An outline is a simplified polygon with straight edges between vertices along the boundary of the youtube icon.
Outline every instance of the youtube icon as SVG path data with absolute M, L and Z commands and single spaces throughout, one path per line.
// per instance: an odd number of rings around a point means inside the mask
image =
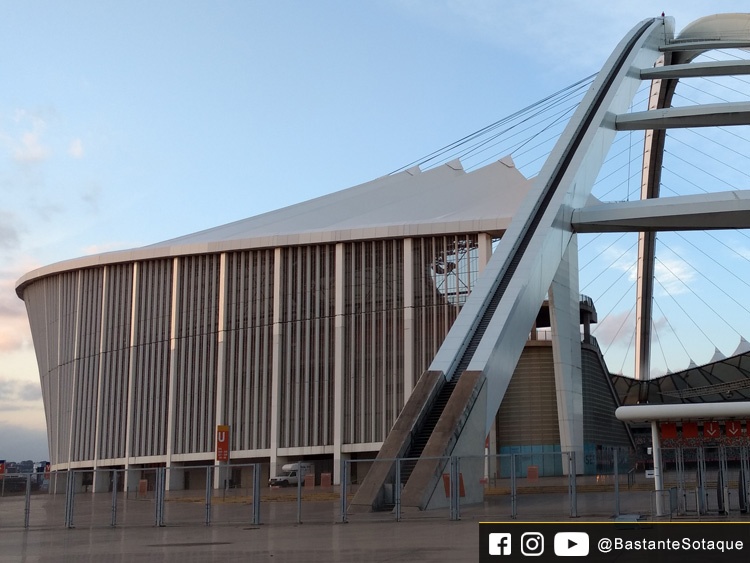
M 557 556 L 587 556 L 589 552 L 589 537 L 587 533 L 583 532 L 561 532 L 554 535 L 554 551 Z

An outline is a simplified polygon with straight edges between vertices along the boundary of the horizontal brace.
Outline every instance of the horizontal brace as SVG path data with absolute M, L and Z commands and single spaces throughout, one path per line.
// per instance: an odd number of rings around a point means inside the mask
M 616 120 L 616 130 L 620 131 L 633 130 L 646 130 L 695 127 L 707 127 L 741 125 L 750 125 L 750 102 L 734 102 L 732 103 L 706 104 L 686 107 L 668 108 L 617 115 Z
M 750 40 L 705 40 L 703 41 L 691 41 L 672 43 L 659 47 L 659 51 L 666 52 L 695 51 L 705 51 L 718 49 L 739 48 L 746 48 L 750 47 Z
M 743 75 L 750 74 L 750 61 L 715 61 L 711 62 L 705 62 L 656 67 L 641 70 L 641 79 L 645 80 L 664 79 L 675 79 L 697 77 Z

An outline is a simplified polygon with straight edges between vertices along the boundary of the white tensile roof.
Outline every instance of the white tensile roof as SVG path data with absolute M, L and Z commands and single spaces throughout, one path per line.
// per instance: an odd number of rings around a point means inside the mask
M 152 246 L 209 245 L 231 241 L 256 241 L 250 246 L 258 246 L 258 239 L 274 239 L 259 245 L 264 246 L 421 235 L 452 232 L 485 232 L 500 233 L 504 231 L 529 188 L 529 183 L 515 168 L 511 159 L 507 158 L 467 174 L 457 160 L 422 173 L 416 168 L 270 212 L 163 242 Z
M 244 249 L 401 237 L 425 236 L 456 233 L 481 232 L 501 236 L 532 185 L 516 168 L 510 156 L 471 172 L 466 172 L 457 160 L 423 172 L 416 168 L 390 175 L 347 189 L 249 218 L 140 248 L 105 253 L 68 260 L 37 269 L 23 276 L 16 284 L 17 293 L 22 296 L 23 286 L 40 277 L 73 269 L 156 258 Z

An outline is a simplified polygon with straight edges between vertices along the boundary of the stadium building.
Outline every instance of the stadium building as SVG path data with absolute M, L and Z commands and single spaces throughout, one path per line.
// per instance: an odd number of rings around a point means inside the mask
M 41 378 L 52 469 L 179 467 L 199 466 L 214 463 L 216 425 L 230 425 L 231 462 L 271 461 L 271 466 L 302 458 L 315 461 L 316 472 L 330 470 L 338 481 L 338 459 L 374 458 L 420 375 L 427 369 L 476 280 L 529 189 L 529 183 L 506 158 L 467 174 L 457 161 L 423 172 L 416 168 L 289 207 L 147 247 L 83 257 L 37 269 L 19 280 L 16 293 L 26 302 Z M 491 436 L 491 452 L 560 452 L 551 341 L 533 330 Z M 585 445 L 588 452 L 631 445 L 625 426 L 614 419 L 615 397 L 599 352 L 587 329 L 596 312 L 589 300 L 582 306 L 584 363 Z M 538 326 L 549 326 L 543 308 Z

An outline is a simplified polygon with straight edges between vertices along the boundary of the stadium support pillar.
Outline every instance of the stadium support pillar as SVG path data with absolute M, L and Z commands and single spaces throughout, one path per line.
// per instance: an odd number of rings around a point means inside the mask
M 497 451 L 497 431 L 496 424 L 492 424 L 487 438 L 488 442 L 487 455 L 487 473 L 486 477 L 491 480 L 497 479 L 499 473 Z
M 344 373 L 343 367 L 344 356 L 344 243 L 337 243 L 335 251 L 335 280 L 334 361 L 334 418 L 333 422 L 334 462 L 334 470 L 333 481 L 336 485 L 340 484 L 340 462 L 343 439 L 344 383 L 343 381 Z
M 276 247 L 274 257 L 274 269 L 273 302 L 275 304 L 273 314 L 272 343 L 271 388 L 270 452 L 271 462 L 271 471 L 274 475 L 276 461 L 280 438 L 280 420 L 281 390 L 280 386 L 281 368 L 282 338 L 281 309 L 282 297 L 282 248 Z
M 170 491 L 179 490 L 185 490 L 185 468 L 173 463 L 166 468 L 166 490 Z
M 413 344 L 414 334 L 414 288 L 413 255 L 413 238 L 406 238 L 404 241 L 403 253 L 404 273 L 404 322 L 403 337 L 404 355 L 403 359 L 404 365 L 404 404 L 406 403 L 416 383 L 414 369 L 414 348 Z M 404 405 L 399 405 L 401 409 Z
M 226 372 L 225 367 L 226 345 L 225 339 L 226 329 L 226 304 L 227 282 L 226 270 L 227 254 L 222 252 L 220 259 L 219 306 L 217 371 L 217 377 L 215 403 L 216 423 L 230 425 L 229 444 L 233 442 L 233 434 L 237 428 L 231 428 L 230 422 L 226 418 L 225 406 Z M 226 481 L 230 478 L 227 463 L 215 461 L 214 480 L 214 488 L 219 489 L 226 486 Z M 207 430 L 214 434 L 214 449 L 218 448 L 215 442 L 217 427 Z M 232 449 L 230 445 L 230 457 Z
M 109 492 L 109 487 L 111 472 L 106 469 L 98 468 L 93 471 L 92 492 L 96 493 L 105 492 Z
M 170 353 L 168 409 L 166 435 L 166 459 L 167 475 L 166 488 L 170 491 L 170 474 L 171 456 L 174 451 L 175 433 L 175 422 L 177 418 L 177 411 L 186 407 L 176 399 L 177 391 L 177 342 L 176 337 L 177 323 L 178 298 L 180 277 L 179 258 L 175 257 L 172 263 L 173 272 L 172 277 L 171 311 L 170 330 Z
M 575 452 L 577 473 L 583 473 L 583 416 L 580 317 L 580 300 L 578 285 L 577 236 L 573 235 L 562 258 L 549 290 L 555 380 L 561 452 Z M 567 472 L 566 464 L 562 471 Z
M 661 516 L 665 515 L 665 511 L 663 499 L 660 492 L 663 488 L 662 462 L 660 438 L 659 433 L 659 423 L 656 421 L 651 421 L 652 443 L 653 468 L 654 476 L 654 485 L 656 493 L 656 515 Z
M 478 272 L 481 274 L 492 255 L 492 239 L 491 235 L 484 233 L 480 233 L 478 236 Z
M 134 493 L 138 491 L 138 485 L 141 478 L 142 472 L 139 467 L 134 467 L 130 466 L 126 468 L 126 492 L 128 493 L 132 492 Z
M 341 466 L 342 460 L 349 460 L 352 454 L 344 453 L 337 451 L 334 453 L 333 472 L 333 483 L 340 486 L 342 477 L 341 472 Z
M 133 268 L 133 279 L 131 295 L 131 323 L 129 337 L 130 346 L 127 382 L 127 387 L 128 391 L 127 398 L 126 430 L 125 439 L 125 457 L 128 458 L 132 457 L 133 445 L 132 440 L 134 417 L 135 375 L 136 365 L 136 352 L 137 348 L 134 344 L 136 341 L 136 328 L 139 323 L 138 295 L 139 289 L 139 274 L 140 266 L 139 262 L 135 262 Z

